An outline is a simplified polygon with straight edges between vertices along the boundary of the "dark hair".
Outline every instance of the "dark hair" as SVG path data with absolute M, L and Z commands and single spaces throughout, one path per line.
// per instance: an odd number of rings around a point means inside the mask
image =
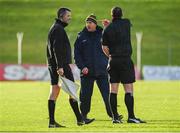
M 119 7 L 114 7 L 111 9 L 111 13 L 114 18 L 121 18 L 123 14 L 122 13 L 122 9 Z
M 71 12 L 71 10 L 70 9 L 65 7 L 62 7 L 58 9 L 57 16 L 58 18 L 62 18 L 66 12 L 67 11 Z

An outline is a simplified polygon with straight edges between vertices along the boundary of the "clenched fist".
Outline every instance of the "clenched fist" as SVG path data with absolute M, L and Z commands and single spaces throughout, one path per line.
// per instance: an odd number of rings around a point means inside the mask
M 88 74 L 89 71 L 87 67 L 86 67 L 82 69 L 82 73 L 85 75 Z
M 57 71 L 58 74 L 62 76 L 63 76 L 64 72 L 63 68 L 59 68 Z

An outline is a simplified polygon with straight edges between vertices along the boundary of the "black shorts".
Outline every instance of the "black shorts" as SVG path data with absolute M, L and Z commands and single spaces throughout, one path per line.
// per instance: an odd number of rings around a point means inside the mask
M 129 58 L 114 58 L 112 59 L 111 59 L 108 70 L 108 72 L 110 76 L 110 83 L 119 83 L 121 82 L 123 84 L 127 84 L 136 82 L 135 81 L 135 73 L 133 61 Z
M 50 75 L 51 85 L 57 85 L 59 81 L 59 76 L 57 72 L 57 69 L 55 67 L 49 66 L 48 68 Z M 64 65 L 63 68 L 64 72 L 64 76 L 68 79 L 72 81 L 74 81 L 74 79 L 71 69 L 69 65 Z

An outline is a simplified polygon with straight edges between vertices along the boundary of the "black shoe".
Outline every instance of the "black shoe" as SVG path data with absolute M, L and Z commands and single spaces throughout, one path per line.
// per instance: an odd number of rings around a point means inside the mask
M 94 118 L 92 119 L 91 119 L 86 118 L 82 120 L 86 123 L 84 124 L 89 124 L 93 122 L 95 119 Z
M 82 118 L 85 124 L 89 124 L 93 122 L 95 119 L 94 118 L 92 119 L 87 118 L 87 115 L 82 115 Z
M 81 121 L 77 121 L 77 125 L 80 126 L 84 125 L 85 123 L 82 119 Z
M 146 121 L 144 121 L 138 118 L 128 118 L 127 122 L 130 123 L 146 123 Z
M 113 119 L 112 122 L 114 124 L 119 124 L 123 122 L 119 119 Z
M 61 128 L 62 126 L 62 128 L 66 126 L 63 126 L 56 122 L 52 123 L 49 123 L 49 128 Z
M 118 114 L 118 117 L 117 118 L 113 118 L 112 122 L 113 124 L 117 124 L 122 123 L 122 120 L 120 120 L 124 117 L 123 116 Z

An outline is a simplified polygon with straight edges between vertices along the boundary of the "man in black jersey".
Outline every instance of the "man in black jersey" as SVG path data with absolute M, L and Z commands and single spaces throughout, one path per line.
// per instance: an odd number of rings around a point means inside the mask
M 135 74 L 133 61 L 131 59 L 132 50 L 130 32 L 131 24 L 129 19 L 123 19 L 122 16 L 122 11 L 120 7 L 115 7 L 111 9 L 112 21 L 110 24 L 106 25 L 106 27 L 104 30 L 102 40 L 103 49 L 104 53 L 108 56 L 110 60 L 109 65 L 108 72 L 110 76 L 111 89 L 110 94 L 110 103 L 113 114 L 113 123 L 122 123 L 122 121 L 118 118 L 117 109 L 117 94 L 120 81 L 123 85 L 125 92 L 125 96 L 124 100 L 128 111 L 128 118 L 127 122 L 130 123 L 145 123 L 145 121 L 143 121 L 135 117 L 134 110 L 134 105 L 133 88 L 133 84 L 135 81 Z
M 57 13 L 57 17 L 54 24 L 51 27 L 48 35 L 47 52 L 48 69 L 50 74 L 51 81 L 51 85 L 49 97 L 48 101 L 49 121 L 49 128 L 54 128 L 63 127 L 55 121 L 54 112 L 55 114 L 55 103 L 60 91 L 60 88 L 58 84 L 59 76 L 59 75 L 63 76 L 72 81 L 74 81 L 73 75 L 71 69 L 69 65 L 72 61 L 71 48 L 70 43 L 68 37 L 64 28 L 68 25 L 71 19 L 71 10 L 63 7 L 59 9 Z M 77 101 L 70 96 L 69 98 L 69 102 L 72 109 L 76 117 L 77 121 L 77 125 L 81 125 L 90 123 L 94 120 L 88 119 L 83 119 L 79 110 L 78 103 Z

